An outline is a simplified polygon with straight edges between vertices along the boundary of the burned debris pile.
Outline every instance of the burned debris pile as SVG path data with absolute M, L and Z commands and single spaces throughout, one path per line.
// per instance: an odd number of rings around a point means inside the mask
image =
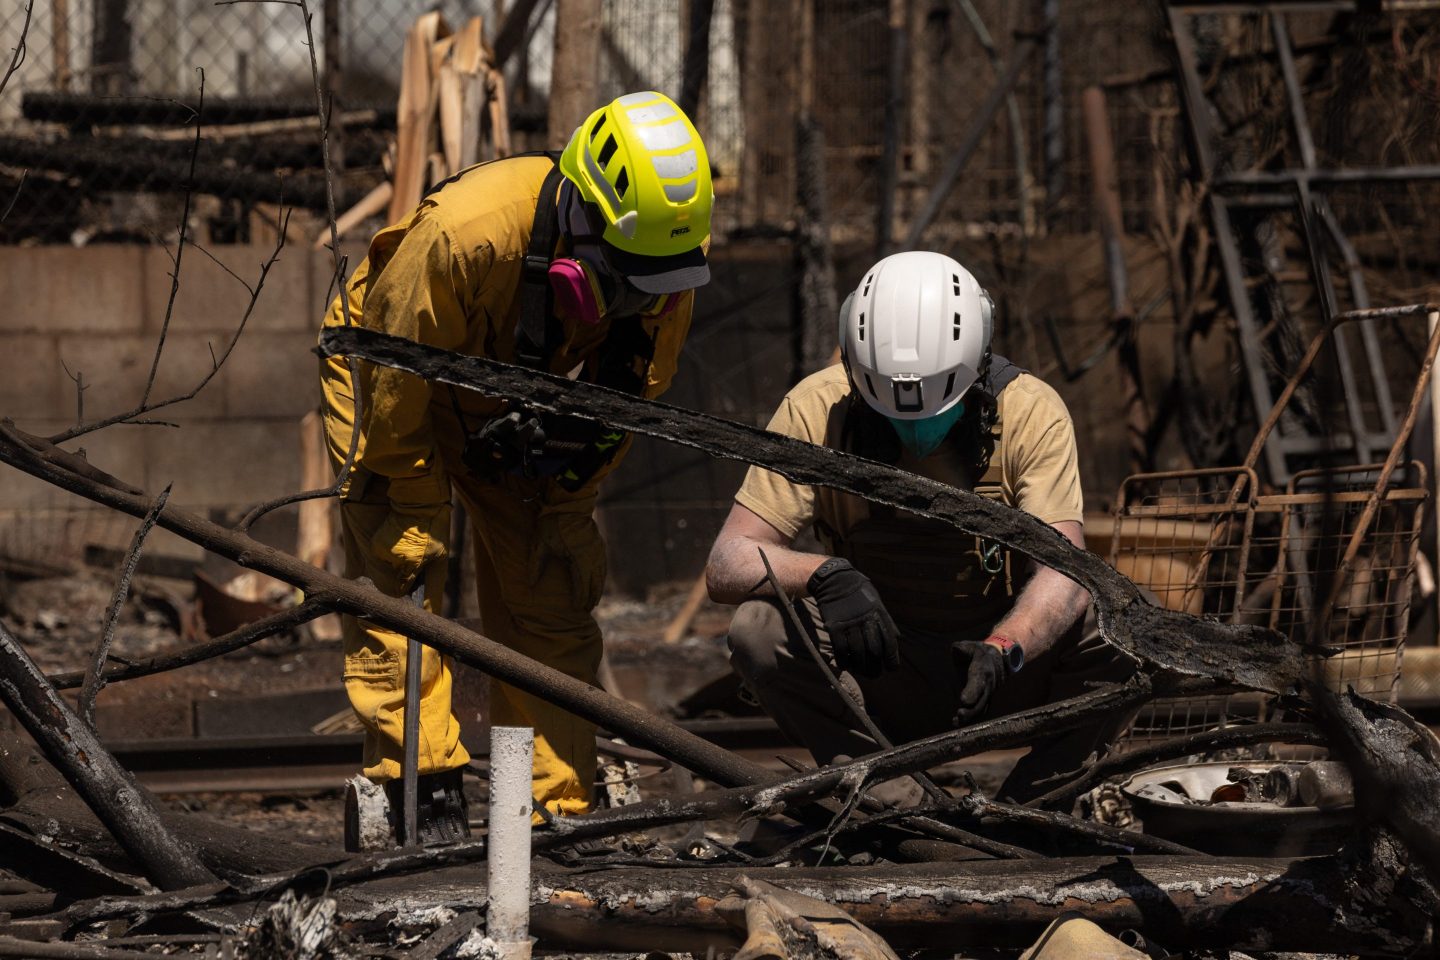
M 1140 663 L 1132 681 L 829 766 L 781 774 L 410 604 L 329 574 L 232 530 L 160 502 L 8 423 L 0 427 L 0 461 L 158 527 L 298 588 L 305 603 L 201 647 L 101 668 L 108 683 L 193 662 L 333 610 L 382 623 L 588 718 L 628 744 L 621 757 L 670 761 L 714 785 L 697 792 L 655 796 L 537 825 L 528 837 L 535 859 L 528 928 L 543 949 L 702 951 L 712 945 L 751 956 L 891 956 L 894 949 L 1022 949 L 1068 910 L 1115 932 L 1131 930 L 1154 950 L 1222 949 L 1404 955 L 1424 941 L 1437 905 L 1429 877 L 1440 865 L 1433 798 L 1440 787 L 1440 743 L 1400 708 L 1326 685 L 1325 651 L 1259 625 L 1228 624 L 1156 607 L 1124 576 L 1022 515 L 890 468 L 661 405 L 354 330 L 326 334 L 324 348 L 615 424 L 932 515 L 1031 555 L 1085 584 L 1097 601 L 1101 634 Z M 200 951 L 223 941 L 239 955 L 353 956 L 383 947 L 421 956 L 500 956 L 485 938 L 489 837 L 349 856 L 283 840 L 249 844 L 198 816 L 161 812 L 56 691 L 79 677 L 45 677 L 10 633 L 0 631 L 0 694 L 36 744 L 11 743 L 0 757 L 0 843 L 18 880 L 0 900 L 9 916 L 0 934 L 61 956 L 105 956 L 145 944 Z M 994 800 L 963 770 L 966 760 L 1111 713 L 1153 710 L 1156 702 L 1248 693 L 1271 702 L 1270 718 L 1130 746 L 1064 775 L 1028 806 Z M 1342 812 L 1328 846 L 1273 842 L 1258 855 L 1216 851 L 1202 834 L 1153 830 L 1175 811 L 1223 811 L 1243 823 L 1308 808 Z M 943 768 L 952 772 L 913 806 L 891 807 L 868 794 L 876 785 Z M 1175 761 L 1269 744 L 1275 761 L 1223 761 L 1215 784 Z M 1124 785 L 1151 830 L 1127 829 L 1105 812 L 1106 783 L 1139 772 Z M 736 826 L 768 824 L 738 841 Z M 1070 815 L 1083 798 L 1093 816 Z

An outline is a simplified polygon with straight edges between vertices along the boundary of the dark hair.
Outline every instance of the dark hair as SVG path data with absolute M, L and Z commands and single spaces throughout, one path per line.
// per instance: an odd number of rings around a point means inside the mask
M 991 355 L 987 349 L 976 381 L 964 395 L 965 411 L 947 435 L 947 441 L 956 445 L 966 462 L 973 466 L 976 481 L 987 471 L 998 437 L 995 427 L 998 417 L 998 404 L 996 396 L 988 390 Z

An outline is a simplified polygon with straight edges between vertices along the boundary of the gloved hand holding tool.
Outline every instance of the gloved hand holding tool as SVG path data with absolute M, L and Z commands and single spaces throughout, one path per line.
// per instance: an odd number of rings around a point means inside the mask
M 871 581 L 843 558 L 831 558 L 820 565 L 808 580 L 807 589 L 817 602 L 822 620 L 829 635 L 836 662 L 842 670 L 868 677 L 878 677 L 882 672 L 899 667 L 898 630 Z
M 1018 671 L 1023 664 L 1023 651 L 1019 644 L 1004 637 L 992 636 L 983 641 L 963 641 L 953 644 L 952 651 L 958 674 L 966 677 L 958 698 L 959 706 L 954 716 L 954 726 L 959 727 L 972 722 L 986 711 L 995 692 L 1009 675 Z
M 563 488 L 576 491 L 615 455 L 627 435 L 593 420 L 569 415 L 542 414 L 520 407 L 487 423 L 467 440 L 463 455 L 465 463 L 482 478 L 494 479 L 505 473 L 527 478 L 556 477 Z

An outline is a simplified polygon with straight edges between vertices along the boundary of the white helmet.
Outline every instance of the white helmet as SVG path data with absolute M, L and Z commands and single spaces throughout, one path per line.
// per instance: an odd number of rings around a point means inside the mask
M 952 258 L 935 252 L 914 251 L 894 254 L 876 263 L 846 300 L 840 315 L 840 348 L 854 386 L 873 409 L 894 420 L 922 420 L 950 411 L 979 377 L 988 354 L 993 328 L 993 301 L 969 271 Z

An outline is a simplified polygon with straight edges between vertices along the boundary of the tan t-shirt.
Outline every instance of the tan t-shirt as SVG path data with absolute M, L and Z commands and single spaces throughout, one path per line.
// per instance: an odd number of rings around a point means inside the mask
M 1020 508 L 1044 522 L 1082 521 L 1083 505 L 1072 420 L 1060 396 L 1039 378 L 1023 372 L 1002 391 L 998 401 L 997 440 L 987 472 L 977 483 L 950 443 L 920 461 L 905 453 L 897 465 L 903 469 Z M 865 500 L 827 488 L 796 484 L 775 473 L 752 466 L 734 500 L 792 539 L 812 523 L 844 536 L 871 511 Z M 840 448 L 849 382 L 841 364 L 807 377 L 787 394 L 769 424 L 769 430 L 816 444 Z

